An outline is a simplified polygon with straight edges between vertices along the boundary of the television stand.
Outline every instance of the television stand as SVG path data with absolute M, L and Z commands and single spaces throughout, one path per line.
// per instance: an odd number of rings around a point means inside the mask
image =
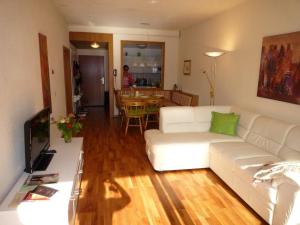
M 37 171 L 45 171 L 48 167 L 54 155 L 54 153 L 50 153 L 46 152 L 48 153 L 43 153 L 38 157 L 36 165 L 34 167 L 36 172 Z
M 57 152 L 53 157 L 48 167 L 45 171 L 37 171 L 33 172 L 33 175 L 38 175 L 58 173 L 59 175 L 59 182 L 45 185 L 58 190 L 58 192 L 49 200 L 23 201 L 19 201 L 16 198 L 21 191 L 28 192 L 22 187 L 30 175 L 27 173 L 23 173 L 15 185 L 11 187 L 11 190 L 0 205 L 0 224 L 3 225 L 57 225 L 74 225 L 75 223 L 76 208 L 80 193 L 80 186 L 83 169 L 83 153 L 82 148 L 83 138 L 73 137 L 71 143 L 65 143 L 62 138 L 53 138 L 50 148 L 56 150 Z

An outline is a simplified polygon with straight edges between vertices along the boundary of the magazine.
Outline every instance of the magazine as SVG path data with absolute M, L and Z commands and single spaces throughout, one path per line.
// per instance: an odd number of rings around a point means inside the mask
M 15 209 L 23 200 L 27 194 L 29 192 L 35 189 L 36 187 L 36 185 L 29 186 L 23 185 L 19 191 L 19 193 L 18 191 L 9 205 L 9 208 Z
M 59 178 L 59 174 L 58 173 L 55 173 L 51 174 L 47 174 L 37 175 L 33 175 L 29 176 L 25 183 L 25 185 L 31 186 L 32 185 L 38 185 L 45 184 L 54 183 L 58 182 Z
M 16 208 L 22 201 L 26 199 L 28 194 L 30 193 L 37 188 L 38 185 L 53 183 L 54 183 L 58 182 L 59 178 L 59 174 L 57 173 L 51 173 L 53 174 L 34 175 L 30 175 L 26 180 L 23 185 L 20 189 L 16 194 L 13 199 L 9 205 L 9 208 Z M 33 196 L 30 194 L 31 196 L 27 198 L 32 200 L 34 199 L 39 200 L 37 199 L 42 200 L 43 197 L 44 199 L 45 200 L 50 198 L 44 198 L 46 197 L 37 196 Z
M 28 200 L 47 200 L 51 199 L 51 197 L 59 190 L 56 190 L 56 189 L 44 186 L 38 186 L 33 190 L 28 192 L 23 200 L 27 201 Z

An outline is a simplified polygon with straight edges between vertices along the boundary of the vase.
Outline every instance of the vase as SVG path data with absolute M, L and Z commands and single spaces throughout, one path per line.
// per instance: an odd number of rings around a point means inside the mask
M 65 131 L 64 133 L 63 131 L 63 136 L 65 143 L 70 143 L 72 140 L 72 131 Z

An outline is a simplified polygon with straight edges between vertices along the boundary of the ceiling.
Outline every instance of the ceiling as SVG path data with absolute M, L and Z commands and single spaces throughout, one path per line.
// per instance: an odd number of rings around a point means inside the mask
M 103 26 L 130 27 L 160 29 L 171 29 L 178 30 L 195 24 L 207 19 L 248 0 L 53 0 L 53 1 L 58 9 L 70 25 Z

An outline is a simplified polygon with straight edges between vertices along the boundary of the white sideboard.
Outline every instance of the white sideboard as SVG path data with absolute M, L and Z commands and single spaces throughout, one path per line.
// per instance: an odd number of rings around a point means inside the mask
M 22 202 L 16 207 L 10 207 L 10 203 L 11 203 L 29 175 L 28 173 L 23 173 L 17 182 L 0 206 L 0 225 L 65 225 L 74 224 L 77 203 L 80 192 L 80 186 L 83 163 L 83 153 L 82 148 L 83 138 L 73 138 L 71 143 L 64 143 L 63 138 L 56 138 L 52 141 L 50 149 L 54 149 L 58 152 L 54 156 L 46 171 L 35 172 L 32 174 L 38 174 L 59 173 L 59 182 L 54 184 L 48 184 L 45 186 L 53 187 L 59 191 L 49 200 L 40 201 Z

